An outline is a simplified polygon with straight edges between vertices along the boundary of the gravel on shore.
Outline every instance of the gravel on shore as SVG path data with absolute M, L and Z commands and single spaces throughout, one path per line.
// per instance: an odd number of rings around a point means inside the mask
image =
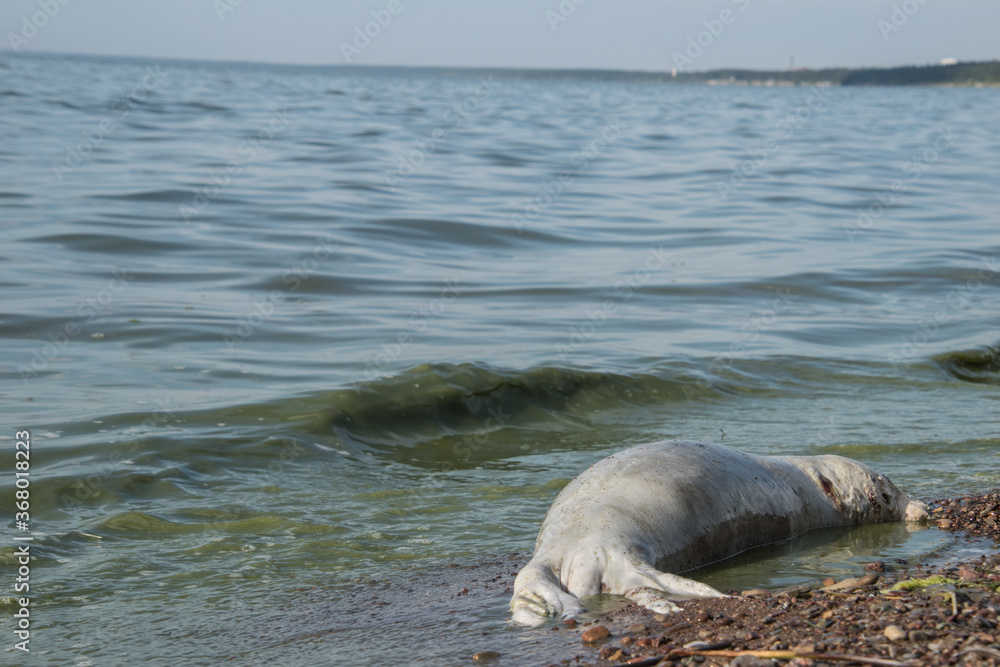
M 1000 666 L 1000 491 L 975 496 L 931 502 L 932 521 L 940 529 L 994 541 L 994 554 L 929 570 L 918 565 L 903 572 L 896 564 L 870 563 L 857 579 L 818 582 L 781 591 L 734 591 L 734 597 L 683 601 L 680 612 L 660 616 L 632 604 L 585 623 L 568 621 L 552 628 L 580 634 L 572 658 L 553 661 L 551 665 L 576 665 L 649 667 L 653 665 L 692 665 L 744 667 L 854 665 L 925 665 Z

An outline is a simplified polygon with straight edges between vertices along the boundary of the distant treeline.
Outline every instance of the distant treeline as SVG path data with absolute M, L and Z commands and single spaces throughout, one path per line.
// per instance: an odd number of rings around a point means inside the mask
M 899 67 L 890 69 L 870 69 L 850 70 L 840 85 L 940 85 L 945 84 L 966 85 L 978 83 L 1000 85 L 1000 61 L 975 63 L 960 63 L 952 65 Z
M 1000 61 L 974 63 L 962 63 L 947 65 L 911 66 L 888 68 L 849 69 L 845 68 L 810 70 L 806 69 L 777 71 L 729 70 L 716 70 L 707 72 L 679 73 L 675 80 L 679 82 L 701 82 L 716 81 L 745 82 L 776 81 L 809 84 L 821 82 L 828 82 L 834 85 L 878 85 L 882 86 L 903 85 L 973 85 L 977 83 L 1000 85 Z

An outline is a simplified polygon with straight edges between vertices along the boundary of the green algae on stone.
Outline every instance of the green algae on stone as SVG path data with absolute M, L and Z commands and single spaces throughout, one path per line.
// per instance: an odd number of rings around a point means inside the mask
M 922 579 L 911 579 L 898 582 L 889 590 L 896 591 L 908 591 L 925 588 L 930 586 L 946 584 L 958 584 L 960 580 L 947 578 L 942 575 L 935 575 Z

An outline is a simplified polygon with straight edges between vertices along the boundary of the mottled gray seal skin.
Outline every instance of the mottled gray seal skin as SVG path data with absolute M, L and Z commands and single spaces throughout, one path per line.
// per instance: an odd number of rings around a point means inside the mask
M 860 462 L 833 455 L 768 457 L 751 455 L 719 445 L 685 441 L 667 441 L 635 447 L 605 458 L 574 479 L 558 495 L 542 523 L 532 559 L 517 576 L 510 605 L 515 623 L 538 626 L 551 616 L 573 617 L 583 610 L 579 598 L 602 593 L 624 595 L 659 614 L 678 610 L 670 599 L 723 596 L 721 592 L 701 583 L 668 572 L 679 572 L 717 561 L 754 547 L 785 540 L 812 529 L 899 520 L 920 521 L 928 517 L 927 506 L 903 493 L 889 480 Z

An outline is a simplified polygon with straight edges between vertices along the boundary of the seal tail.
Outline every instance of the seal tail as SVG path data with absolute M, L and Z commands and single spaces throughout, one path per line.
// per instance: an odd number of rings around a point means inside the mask
M 577 598 L 564 590 L 550 566 L 532 560 L 520 572 L 515 580 L 513 596 L 510 603 L 513 621 L 521 625 L 538 626 L 545 622 L 547 618 L 560 616 L 564 618 L 571 618 L 583 612 L 583 607 Z

